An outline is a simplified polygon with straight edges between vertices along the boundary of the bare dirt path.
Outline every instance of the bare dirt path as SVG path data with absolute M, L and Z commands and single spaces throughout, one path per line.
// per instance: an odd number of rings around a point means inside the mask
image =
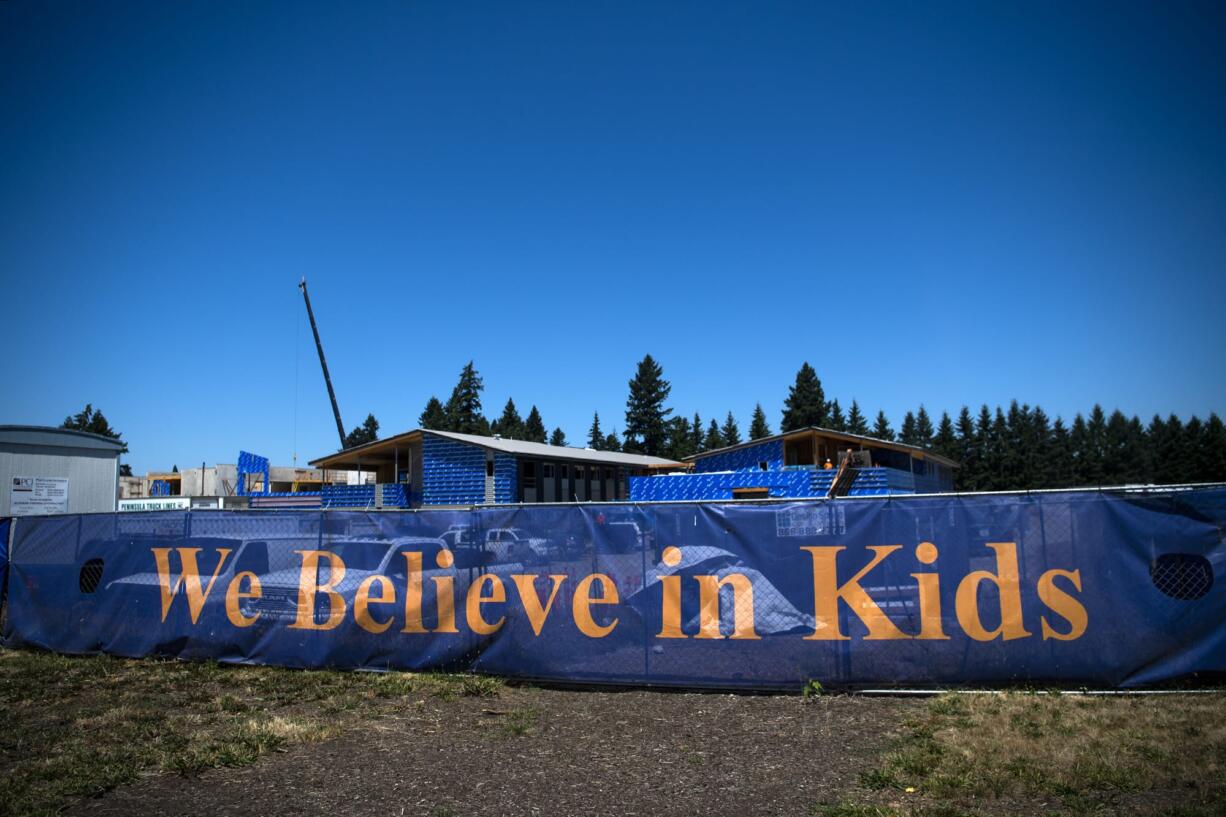
M 325 743 L 298 745 L 246 767 L 210 770 L 192 778 L 160 773 L 96 799 L 80 802 L 67 813 L 78 815 L 382 815 L 701 815 L 805 815 L 822 803 L 833 803 L 856 784 L 861 772 L 874 765 L 889 736 L 922 705 L 914 701 L 840 697 L 761 696 L 638 691 L 608 692 L 509 687 L 493 698 L 463 697 L 444 702 L 425 700 L 391 706 L 384 716 Z

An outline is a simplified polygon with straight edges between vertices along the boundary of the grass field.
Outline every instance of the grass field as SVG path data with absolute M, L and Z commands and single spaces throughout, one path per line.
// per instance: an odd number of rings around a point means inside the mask
M 324 741 L 373 717 L 384 703 L 394 701 L 415 705 L 462 695 L 490 696 L 502 685 L 494 678 L 460 675 L 302 671 L 262 667 L 229 667 L 213 663 L 64 656 L 41 652 L 0 650 L 0 708 L 5 714 L 0 741 L 0 815 L 50 815 L 77 799 L 99 794 L 153 772 L 192 774 L 214 767 L 247 765 L 267 754 L 295 744 Z
M 1143 814 L 1186 817 L 1226 814 L 1226 695 L 1099 697 L 1031 694 L 957 695 L 905 702 L 822 695 L 765 700 L 758 696 L 673 695 L 647 692 L 616 694 L 507 688 L 492 678 L 461 675 L 311 671 L 100 657 L 67 657 L 38 652 L 0 650 L 0 815 L 50 815 L 128 784 L 196 776 L 210 769 L 268 763 L 271 753 L 309 753 L 389 721 L 412 742 L 447 739 L 434 750 L 441 764 L 462 767 L 494 739 L 558 765 L 542 773 L 562 779 L 573 760 L 557 750 L 596 728 L 580 722 L 589 715 L 631 736 L 621 745 L 595 739 L 589 752 L 610 750 L 600 769 L 638 752 L 659 766 L 661 734 L 686 742 L 685 764 L 727 781 L 742 773 L 770 799 L 781 775 L 801 784 L 837 754 L 850 756 L 853 771 L 810 797 L 798 812 L 816 817 L 932 817 L 1048 813 L 1071 815 Z M 687 736 L 676 725 L 709 719 L 717 703 L 724 725 L 741 716 L 751 727 L 740 732 L 721 727 Z M 880 737 L 859 747 L 820 727 L 850 720 Z M 680 810 L 688 797 L 711 806 L 710 792 L 682 785 L 669 801 Z M 479 804 L 450 801 L 443 812 L 484 814 Z M 781 737 L 797 737 L 799 750 L 782 759 Z M 562 802 L 529 804 L 540 814 L 561 813 Z M 503 774 L 469 764 L 474 780 Z M 769 721 L 774 734 L 760 733 L 752 724 Z M 497 747 L 483 756 L 500 759 L 506 751 Z M 718 767 L 719 750 L 734 759 Z M 464 735 L 476 733 L 481 740 L 463 744 Z

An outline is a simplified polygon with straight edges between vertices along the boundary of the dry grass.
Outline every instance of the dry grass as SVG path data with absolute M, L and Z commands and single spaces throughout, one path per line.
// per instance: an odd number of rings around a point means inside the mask
M 0 650 L 0 709 L 6 717 L 0 732 L 0 815 L 53 815 L 78 798 L 98 795 L 149 772 L 168 771 L 189 775 L 211 767 L 244 765 L 290 745 L 323 741 L 379 715 L 400 701 L 419 706 L 427 699 L 496 695 L 502 685 L 495 679 L 459 675 L 304 671 L 264 667 L 230 667 L 209 663 L 64 656 L 41 652 Z
M 930 702 L 923 717 L 912 720 L 879 767 L 862 775 L 861 786 L 881 794 L 864 804 L 844 803 L 819 814 L 889 814 L 976 813 L 986 808 L 993 812 L 1032 812 L 1037 806 L 1047 813 L 1203 815 L 1226 813 L 1226 696 L 1214 694 L 1141 697 L 1102 697 L 1010 693 L 999 695 L 945 695 Z

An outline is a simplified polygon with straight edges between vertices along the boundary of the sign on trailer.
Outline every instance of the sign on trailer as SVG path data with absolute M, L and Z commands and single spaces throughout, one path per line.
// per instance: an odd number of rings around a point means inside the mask
M 13 516 L 21 516 L 63 514 L 68 512 L 68 492 L 69 480 L 65 478 L 14 476 L 12 480 L 10 510 Z
M 118 504 L 118 510 L 122 512 L 145 511 L 186 510 L 191 507 L 191 497 L 160 497 L 154 498 L 120 500 Z M 216 507 L 215 503 L 209 507 Z

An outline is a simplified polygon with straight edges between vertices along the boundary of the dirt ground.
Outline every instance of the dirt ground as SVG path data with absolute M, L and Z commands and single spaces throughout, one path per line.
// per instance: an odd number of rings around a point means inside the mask
M 293 746 L 247 767 L 214 769 L 193 777 L 159 774 L 77 805 L 67 813 L 77 815 L 428 815 L 567 815 L 588 813 L 626 815 L 806 815 L 851 789 L 904 719 L 924 705 L 919 701 L 846 697 L 763 696 L 632 691 L 618 692 L 507 687 L 495 698 L 461 697 L 441 705 L 427 700 L 391 707 L 381 719 L 327 742 Z

